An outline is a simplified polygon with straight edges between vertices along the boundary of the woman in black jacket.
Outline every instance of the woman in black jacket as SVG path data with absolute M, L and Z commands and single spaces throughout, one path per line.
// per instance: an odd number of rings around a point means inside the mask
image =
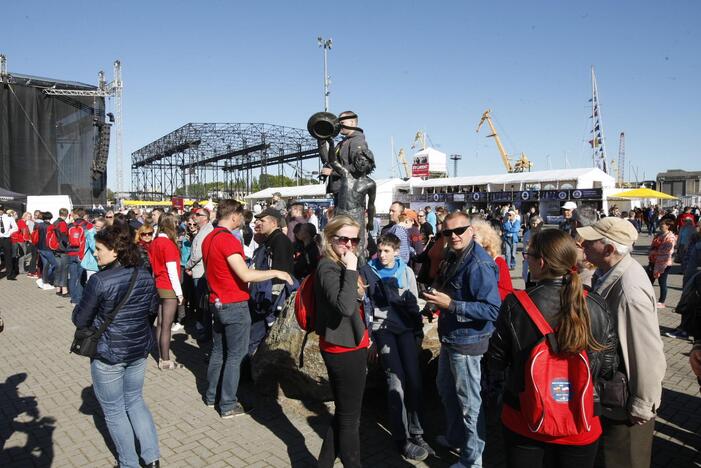
M 552 229 L 538 232 L 531 238 L 526 256 L 531 277 L 538 283 L 526 293 L 553 330 L 560 355 L 586 351 L 594 385 L 601 379 L 609 380 L 617 367 L 617 339 L 615 322 L 607 312 L 603 298 L 593 293 L 585 294 L 576 268 L 577 250 L 574 240 L 565 232 Z M 535 468 L 543 465 L 545 459 L 548 466 L 589 467 L 593 466 L 601 430 L 598 417 L 594 417 L 588 430 L 569 436 L 547 436 L 531 429 L 522 415 L 520 395 L 525 389 L 526 367 L 531 350 L 544 338 L 517 298 L 511 293 L 503 302 L 485 361 L 488 380 L 498 371 L 509 369 L 504 391 L 502 417 L 508 466 Z M 594 414 L 597 414 L 597 395 L 594 394 Z
M 128 229 L 114 225 L 105 228 L 95 235 L 96 250 L 95 254 L 100 271 L 92 275 L 85 288 L 81 301 L 74 309 L 72 319 L 77 328 L 91 327 L 98 328 L 127 294 L 133 273 L 137 269 L 134 286 L 126 301 L 98 341 L 97 354 L 91 361 L 91 372 L 95 394 L 102 408 L 107 426 L 117 449 L 120 467 L 139 467 L 139 458 L 135 446 L 135 438 L 139 441 L 141 457 L 149 467 L 159 466 L 160 456 L 156 429 L 150 412 L 143 398 L 143 383 L 148 354 L 153 345 L 153 337 L 149 317 L 157 306 L 157 295 L 153 278 L 141 265 L 138 248 L 133 242 Z
M 315 274 L 315 300 L 316 320 L 315 329 L 319 337 L 319 347 L 327 369 L 335 404 L 335 412 L 332 423 L 325 436 L 319 457 L 319 468 L 332 467 L 339 456 L 345 468 L 360 467 L 360 448 L 359 427 L 363 393 L 365 384 L 369 340 L 363 305 L 364 289 L 359 278 L 356 250 L 359 242 L 360 225 L 350 217 L 339 215 L 332 218 L 324 229 L 324 251 Z

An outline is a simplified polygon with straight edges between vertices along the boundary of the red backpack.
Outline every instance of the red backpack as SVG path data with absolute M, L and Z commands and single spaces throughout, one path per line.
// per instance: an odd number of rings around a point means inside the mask
M 301 329 L 309 333 L 315 330 L 316 317 L 314 288 L 315 290 L 315 272 L 311 272 L 308 276 L 304 278 L 296 294 L 294 305 L 295 314 L 297 322 Z
M 575 353 L 559 353 L 556 337 L 553 330 L 525 291 L 514 291 L 514 295 L 525 309 L 528 315 L 544 338 L 532 349 L 525 365 L 524 390 L 519 396 L 520 402 L 520 412 L 532 432 L 553 437 L 563 437 L 575 435 L 590 431 L 594 417 L 593 380 L 586 351 Z
M 92 224 L 88 223 L 83 220 L 72 223 L 68 228 L 68 247 L 72 250 L 77 251 L 80 259 L 82 260 L 84 256 L 86 239 L 85 235 L 86 231 L 92 228 Z
M 48 226 L 46 234 L 46 245 L 49 249 L 54 251 L 58 251 L 60 246 L 56 223 L 53 223 Z

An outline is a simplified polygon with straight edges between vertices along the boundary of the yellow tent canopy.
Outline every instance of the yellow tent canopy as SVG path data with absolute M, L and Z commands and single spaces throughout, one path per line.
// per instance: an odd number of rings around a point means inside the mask
M 678 199 L 678 198 L 665 193 L 654 190 L 647 188 L 642 187 L 613 194 L 608 198 L 633 199 L 655 199 L 674 200 Z

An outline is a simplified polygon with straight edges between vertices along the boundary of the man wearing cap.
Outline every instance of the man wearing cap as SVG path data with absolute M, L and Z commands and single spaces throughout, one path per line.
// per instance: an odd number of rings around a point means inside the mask
M 258 231 L 265 239 L 254 253 L 251 267 L 257 270 L 281 270 L 293 276 L 293 246 L 289 238 L 282 232 L 283 218 L 280 212 L 274 208 L 267 208 L 256 216 L 256 227 Z M 275 310 L 271 310 L 278 296 L 284 289 L 285 281 L 275 279 L 251 284 L 250 289 L 251 300 L 249 306 L 252 318 L 249 351 L 249 356 L 253 355 L 259 345 L 265 338 L 269 329 L 276 319 Z
M 516 265 L 516 255 L 521 227 L 521 221 L 514 210 L 510 209 L 507 213 L 507 217 L 502 225 L 504 253 L 505 258 L 510 270 L 514 269 Z
M 619 340 L 620 371 L 627 377 L 629 396 L 625 407 L 604 406 L 601 419 L 603 428 L 601 444 L 606 467 L 650 467 L 655 415 L 661 403 L 662 383 L 666 368 L 666 363 L 659 328 L 654 290 L 643 267 L 630 254 L 631 247 L 639 235 L 634 226 L 624 219 L 608 216 L 592 226 L 581 227 L 576 230 L 583 240 L 583 248 L 588 261 L 598 267 L 593 279 L 593 290 L 605 299 L 609 312 L 616 315 Z
M 575 226 L 576 217 L 575 215 L 577 207 L 576 203 L 568 200 L 561 208 L 563 214 L 564 220 L 559 223 L 558 228 L 559 229 L 568 233 L 574 238 L 575 234 L 576 224 Z

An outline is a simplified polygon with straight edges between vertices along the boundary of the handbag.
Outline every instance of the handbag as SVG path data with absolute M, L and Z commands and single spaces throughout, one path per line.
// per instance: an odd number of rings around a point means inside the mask
M 119 311 L 129 299 L 135 285 L 139 269 L 135 267 L 132 273 L 128 289 L 125 295 L 113 310 L 105 319 L 98 329 L 91 327 L 80 328 L 75 331 L 74 338 L 70 348 L 70 352 L 83 356 L 93 358 L 97 353 L 97 346 L 100 337 L 113 321 Z
M 601 405 L 608 408 L 622 408 L 626 409 L 629 397 L 629 389 L 627 375 L 621 371 L 616 371 L 611 379 L 607 380 L 603 379 L 599 381 L 598 390 Z

